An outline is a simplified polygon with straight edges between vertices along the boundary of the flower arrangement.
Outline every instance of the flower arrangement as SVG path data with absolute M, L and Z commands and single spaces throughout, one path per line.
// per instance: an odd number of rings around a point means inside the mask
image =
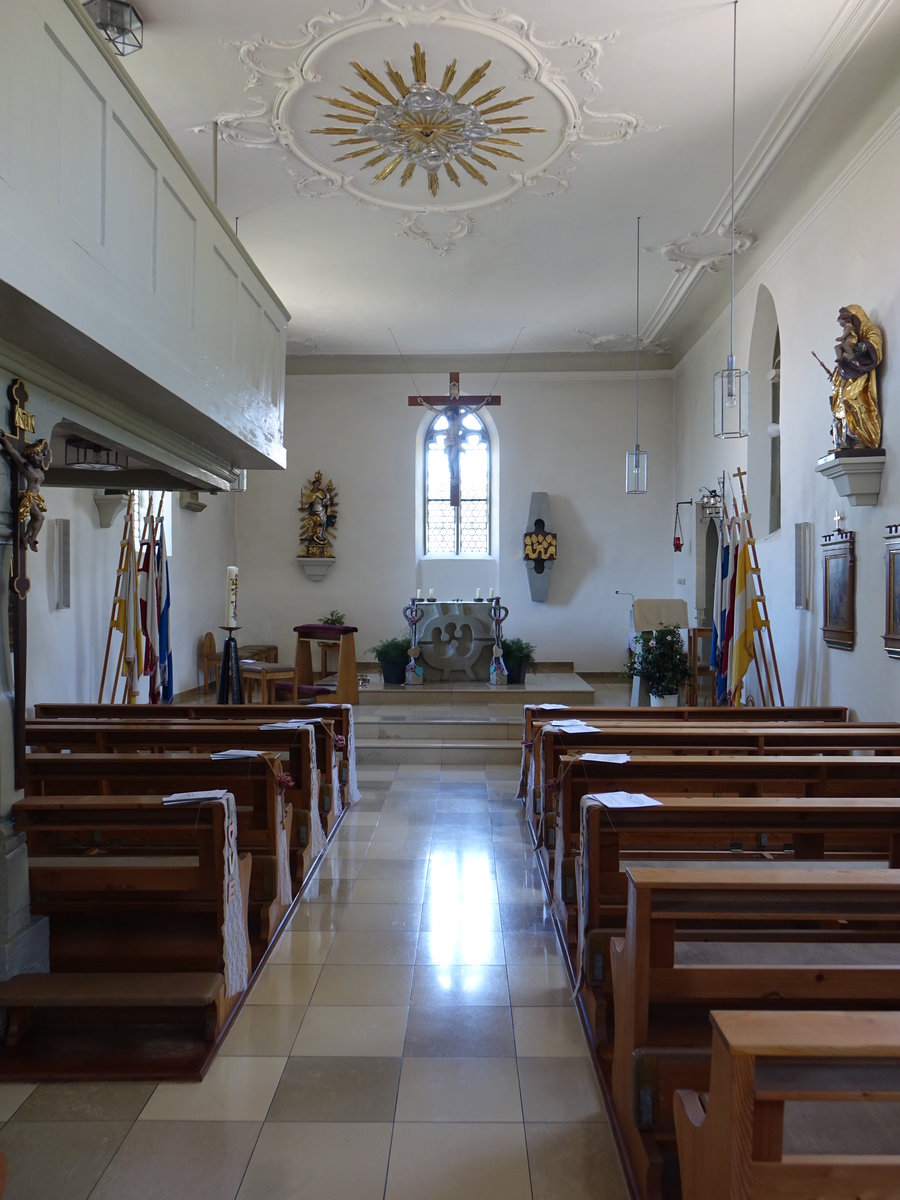
M 333 625 L 337 626 L 346 624 L 346 614 L 338 610 L 331 610 L 328 615 L 320 619 L 320 624 L 327 625 Z
M 647 685 L 651 696 L 660 697 L 678 693 L 680 687 L 690 679 L 690 670 L 680 629 L 676 626 L 662 624 L 652 631 L 644 631 L 635 637 L 635 649 L 626 663 L 622 673 L 629 677 L 639 676 Z

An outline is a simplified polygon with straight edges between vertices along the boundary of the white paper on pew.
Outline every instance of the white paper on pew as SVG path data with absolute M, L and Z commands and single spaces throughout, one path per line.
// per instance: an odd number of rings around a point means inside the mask
M 582 761 L 612 764 L 622 764 L 630 761 L 630 755 L 626 753 L 612 753 L 606 754 L 598 752 L 584 752 L 578 755 L 578 760 Z
M 202 790 L 173 793 L 162 797 L 162 805 L 190 804 L 208 800 L 223 800 L 228 793 L 226 789 L 213 789 L 211 790 Z
M 570 706 L 564 704 L 554 703 L 542 703 L 534 706 L 537 710 L 553 710 L 568 709 Z
M 210 753 L 210 759 L 214 761 L 219 760 L 256 758 L 261 756 L 264 751 L 253 749 L 231 749 L 223 751 Z
M 662 802 L 643 794 L 635 794 L 619 791 L 615 792 L 592 794 L 583 798 L 597 801 L 605 807 L 619 809 L 661 806 Z
M 598 731 L 596 727 L 588 724 L 583 721 L 574 720 L 556 721 L 547 724 L 542 728 L 568 733 L 575 733 L 596 734 Z
M 298 719 L 300 718 L 283 721 L 259 725 L 259 731 L 280 730 L 295 730 L 305 726 L 318 723 L 319 719 Z

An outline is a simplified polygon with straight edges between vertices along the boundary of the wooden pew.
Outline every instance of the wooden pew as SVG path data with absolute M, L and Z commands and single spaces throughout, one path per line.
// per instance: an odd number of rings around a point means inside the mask
M 879 1157 L 868 1153 L 813 1155 L 784 1155 L 784 1101 L 900 1102 L 900 1021 L 895 1013 L 843 1011 L 772 1012 L 768 1011 L 714 1011 L 709 1096 L 705 1105 L 696 1091 L 677 1090 L 674 1112 L 683 1200 L 821 1200 L 825 1198 L 866 1196 L 866 1200 L 896 1200 L 900 1186 L 900 1153 Z
M 559 776 L 562 755 L 588 752 L 649 754 L 655 753 L 834 754 L 868 753 L 877 754 L 900 753 L 900 723 L 855 723 L 838 725 L 752 722 L 746 724 L 733 720 L 724 722 L 638 721 L 595 722 L 593 718 L 578 731 L 556 728 L 552 722 L 537 722 L 535 728 L 534 766 L 535 776 L 525 802 L 533 827 L 537 828 L 543 797 L 549 794 Z
M 814 946 L 814 961 L 784 965 L 727 962 L 708 965 L 678 963 L 675 951 L 679 940 L 698 940 L 698 930 L 740 930 L 733 945 L 739 948 L 746 931 L 758 931 L 762 941 L 768 925 L 778 926 L 781 938 L 792 932 L 797 943 L 814 941 L 822 927 L 848 945 L 878 929 L 889 939 L 900 931 L 900 874 L 887 870 L 752 865 L 722 868 L 630 867 L 626 935 L 610 943 L 615 1019 L 611 1080 L 612 1103 L 639 1196 L 649 1199 L 675 1193 L 673 1095 L 677 1087 L 702 1091 L 708 1089 L 710 1048 L 709 1011 L 722 1007 L 802 1009 L 821 1007 L 856 1009 L 900 1009 L 900 965 L 834 965 L 822 946 Z
M 154 724 L 171 721 L 197 720 L 206 721 L 248 721 L 257 725 L 294 719 L 305 721 L 319 719 L 332 723 L 334 736 L 332 749 L 337 763 L 336 778 L 340 778 L 342 803 L 349 806 L 359 800 L 356 765 L 353 705 L 337 703 L 319 703 L 300 705 L 246 705 L 184 704 L 163 705 L 77 704 L 46 702 L 35 705 L 35 720 L 82 721 L 96 719 L 132 721 L 148 721 Z M 328 760 L 319 763 L 320 769 L 328 770 Z
M 150 794 L 163 796 L 171 793 L 223 788 L 232 793 L 236 800 L 238 849 L 254 855 L 250 891 L 250 930 L 254 965 L 274 937 L 293 900 L 289 856 L 291 810 L 284 802 L 277 778 L 282 769 L 280 757 L 263 752 L 255 758 L 217 760 L 201 755 L 171 753 L 163 754 L 81 754 L 31 753 L 26 756 L 25 785 L 26 796 L 49 796 Z
M 555 841 L 564 855 L 577 852 L 582 795 L 612 791 L 646 794 L 656 798 L 669 795 L 772 796 L 900 796 L 900 756 L 804 755 L 745 755 L 725 753 L 713 755 L 631 755 L 625 762 L 592 762 L 575 755 L 564 755 L 561 760 L 562 784 L 556 811 Z
M 158 723 L 146 720 L 112 720 L 104 719 L 33 720 L 26 723 L 26 740 L 35 752 L 101 752 L 114 753 L 146 751 L 155 754 L 172 751 L 219 752 L 236 747 L 263 750 L 282 755 L 287 761 L 287 771 L 297 786 L 285 788 L 285 799 L 293 808 L 291 847 L 296 888 L 300 887 L 341 816 L 342 808 L 333 744 L 334 734 L 331 722 L 316 718 L 294 728 L 268 729 L 253 721 L 164 720 Z M 317 828 L 312 825 L 310 813 L 315 804 Z
M 518 798 L 524 799 L 526 782 L 531 770 L 531 761 L 536 735 L 536 723 L 555 719 L 602 720 L 608 722 L 624 720 L 635 721 L 734 721 L 745 724 L 759 720 L 765 722 L 789 722 L 841 724 L 849 721 L 849 709 L 842 706 L 828 706 L 742 707 L 734 708 L 706 706 L 701 707 L 685 706 L 662 710 L 646 707 L 614 706 L 549 706 L 542 704 L 525 704 L 523 708 L 523 753 Z
M 60 1077 L 100 1069 L 111 1077 L 199 1077 L 218 1034 L 246 988 L 250 965 L 247 914 L 251 856 L 234 851 L 234 797 L 175 807 L 164 806 L 159 796 L 89 797 L 21 799 L 12 814 L 28 838 L 31 910 L 49 918 L 50 974 L 22 974 L 0 984 L 0 1004 L 9 1010 L 5 1045 L 0 1054 L 0 1079 L 37 1071 L 36 1077 Z M 38 1026 L 31 1038 L 26 1036 L 33 1020 Z M 92 1053 L 102 1060 L 90 1067 Z
M 610 1038 L 610 991 L 609 942 L 624 931 L 628 887 L 625 869 L 630 859 L 696 863 L 701 859 L 714 865 L 717 860 L 815 861 L 829 859 L 832 865 L 878 850 L 880 866 L 900 867 L 900 799 L 881 797 L 761 797 L 663 796 L 658 804 L 646 807 L 619 807 L 615 796 L 604 806 L 602 793 L 596 802 L 582 802 L 579 871 L 581 886 L 564 895 L 566 928 L 571 930 L 568 947 L 573 978 L 584 976 L 581 997 L 589 1027 L 600 1053 Z

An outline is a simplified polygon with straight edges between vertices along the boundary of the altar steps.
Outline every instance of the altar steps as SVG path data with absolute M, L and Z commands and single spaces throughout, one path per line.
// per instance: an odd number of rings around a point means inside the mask
M 594 687 L 570 670 L 537 672 L 528 676 L 525 684 L 496 688 L 484 683 L 425 684 L 408 687 L 384 686 L 379 676 L 360 690 L 360 703 L 355 712 L 357 760 L 366 764 L 425 764 L 451 766 L 519 764 L 521 756 L 522 710 L 525 703 L 592 704 L 595 700 Z

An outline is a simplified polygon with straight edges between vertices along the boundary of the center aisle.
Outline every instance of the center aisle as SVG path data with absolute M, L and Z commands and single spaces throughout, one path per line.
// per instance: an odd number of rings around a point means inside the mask
M 272 1101 L 239 1193 L 239 1200 L 269 1200 L 297 1195 L 306 1200 L 552 1200 L 624 1200 L 626 1193 L 595 1077 L 570 992 L 520 805 L 514 798 L 518 772 L 513 768 L 359 767 L 363 802 L 348 814 L 219 1060 L 197 1092 L 220 1090 L 218 1078 L 240 1070 L 245 1090 L 253 1076 Z M 167 1109 L 178 1089 L 159 1088 L 154 1098 Z

